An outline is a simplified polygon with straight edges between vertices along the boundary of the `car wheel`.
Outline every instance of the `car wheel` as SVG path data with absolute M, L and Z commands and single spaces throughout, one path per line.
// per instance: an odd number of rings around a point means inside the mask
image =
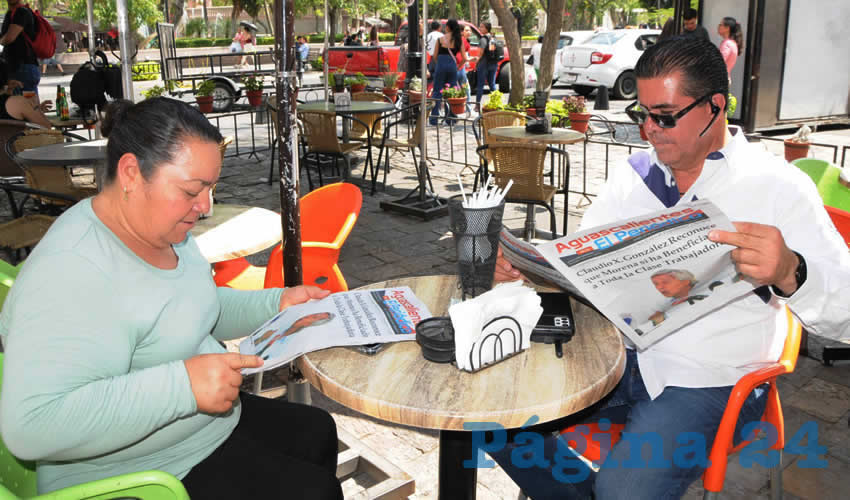
M 234 90 L 226 83 L 218 80 L 212 93 L 213 99 L 213 112 L 227 112 L 231 109 L 236 96 Z
M 507 62 L 502 65 L 497 78 L 498 83 L 499 91 L 505 94 L 510 92 L 511 77 L 510 70 L 510 64 L 511 63 Z
M 573 85 L 572 88 L 577 94 L 586 98 L 590 96 L 596 88 L 592 86 L 580 85 Z
M 637 94 L 636 79 L 634 73 L 630 71 L 627 71 L 620 75 L 614 86 L 614 94 L 616 98 L 628 100 L 636 98 Z

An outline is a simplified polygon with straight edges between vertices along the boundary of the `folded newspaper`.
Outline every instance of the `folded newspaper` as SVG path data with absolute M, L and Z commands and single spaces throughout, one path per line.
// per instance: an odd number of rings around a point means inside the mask
M 687 324 L 734 299 L 752 291 L 754 287 L 736 269 L 730 255 L 733 247 L 708 240 L 708 232 L 713 229 L 736 231 L 725 215 L 708 200 L 701 200 L 584 230 L 537 246 L 519 240 L 506 231 L 502 231 L 501 242 L 504 255 L 514 266 L 526 273 L 540 277 L 588 300 L 611 321 L 640 349 L 644 349 Z
M 323 299 L 288 307 L 274 316 L 239 344 L 240 353 L 259 356 L 265 361 L 262 367 L 242 370 L 246 375 L 271 369 L 291 361 L 305 353 L 336 346 L 347 346 L 415 340 L 415 326 L 419 321 L 431 317 L 430 311 L 414 294 L 409 287 L 342 292 L 333 294 Z

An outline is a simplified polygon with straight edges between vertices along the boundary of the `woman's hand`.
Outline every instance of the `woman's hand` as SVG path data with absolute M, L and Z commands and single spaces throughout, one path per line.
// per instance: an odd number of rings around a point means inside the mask
M 255 368 L 263 365 L 263 360 L 257 356 L 245 355 L 237 353 L 223 353 L 221 354 L 205 354 L 192 357 L 184 362 L 189 378 L 193 394 L 199 411 L 208 414 L 216 414 L 226 412 L 232 408 L 233 402 L 237 399 L 242 381 L 241 368 Z
M 321 299 L 328 296 L 331 292 L 311 285 L 303 285 L 284 289 L 280 302 L 280 310 L 283 310 L 288 307 L 306 302 L 312 299 Z

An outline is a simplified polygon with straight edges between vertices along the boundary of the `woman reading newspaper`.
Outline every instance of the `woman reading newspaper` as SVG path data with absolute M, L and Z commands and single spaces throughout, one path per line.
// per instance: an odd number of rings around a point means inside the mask
M 342 499 L 341 488 L 336 478 L 337 434 L 333 419 L 321 409 L 240 393 L 241 369 L 263 365 L 259 357 L 226 352 L 218 342 L 247 335 L 280 310 L 328 294 L 313 286 L 245 292 L 214 286 L 208 265 L 188 231 L 209 207 L 209 193 L 220 175 L 220 134 L 199 111 L 180 101 L 156 97 L 134 104 L 126 101 L 113 104 L 106 115 L 111 127 L 107 148 L 107 169 L 101 193 L 79 203 L 59 217 L 26 262 L 3 306 L 0 327 L 5 353 L 0 422 L 5 443 L 16 457 L 37 462 L 39 493 L 131 472 L 159 469 L 179 477 L 192 498 L 281 498 Z

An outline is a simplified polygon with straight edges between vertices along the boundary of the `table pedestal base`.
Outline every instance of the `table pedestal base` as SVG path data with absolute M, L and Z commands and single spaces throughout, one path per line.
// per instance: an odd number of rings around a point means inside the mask
M 472 449 L 472 432 L 441 430 L 439 441 L 438 499 L 445 500 L 468 499 L 472 500 L 476 499 L 477 467 L 465 468 L 463 462 L 468 459 L 475 460 L 475 454 Z

